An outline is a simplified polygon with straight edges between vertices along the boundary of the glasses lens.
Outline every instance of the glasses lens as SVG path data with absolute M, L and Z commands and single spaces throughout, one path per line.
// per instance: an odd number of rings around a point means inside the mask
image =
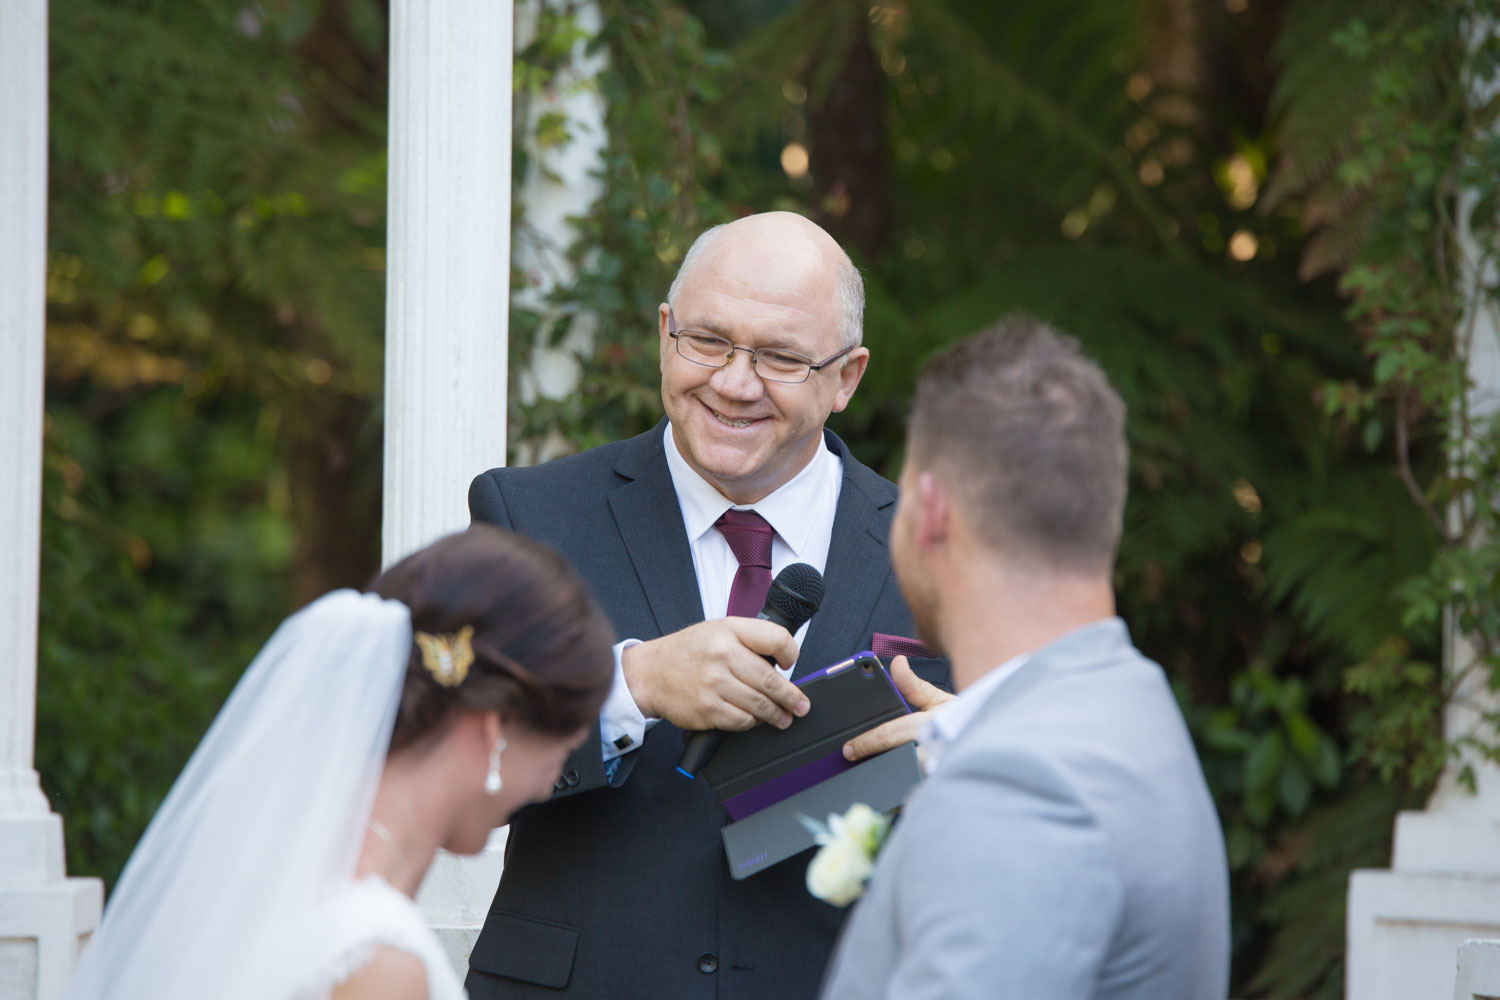
M 757 371 L 765 378 L 773 380 L 793 383 L 804 381 L 810 373 L 810 360 L 797 354 L 774 350 L 761 349 L 756 352 L 755 357 Z
M 684 330 L 678 332 L 677 339 L 678 352 L 686 359 L 700 364 L 717 365 L 721 364 L 732 350 L 732 345 L 728 340 L 712 335 L 695 331 Z

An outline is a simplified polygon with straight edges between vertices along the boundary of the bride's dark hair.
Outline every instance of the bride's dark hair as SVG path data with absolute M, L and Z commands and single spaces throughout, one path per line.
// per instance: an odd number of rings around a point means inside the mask
M 413 631 L 451 639 L 470 626 L 473 661 L 461 683 L 445 687 L 426 665 L 414 639 L 390 748 L 395 753 L 439 731 L 455 710 L 499 711 L 510 721 L 551 735 L 570 735 L 596 718 L 613 681 L 612 628 L 584 584 L 559 553 L 545 545 L 488 525 L 474 525 L 465 531 L 447 536 L 398 562 L 373 580 L 366 590 L 404 603 L 410 610 Z

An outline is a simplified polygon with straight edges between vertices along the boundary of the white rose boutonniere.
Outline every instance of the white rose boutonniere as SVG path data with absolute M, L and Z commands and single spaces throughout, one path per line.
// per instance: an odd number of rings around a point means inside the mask
M 842 815 L 830 815 L 826 824 L 802 816 L 802 822 L 813 833 L 820 848 L 807 869 L 806 882 L 809 892 L 815 897 L 838 907 L 849 906 L 862 895 L 872 872 L 875 858 L 890 829 L 891 819 L 862 803 L 856 803 Z

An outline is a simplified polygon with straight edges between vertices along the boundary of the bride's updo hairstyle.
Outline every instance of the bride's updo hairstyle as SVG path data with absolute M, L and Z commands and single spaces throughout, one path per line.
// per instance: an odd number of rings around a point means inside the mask
M 437 734 L 455 711 L 499 711 L 505 719 L 548 735 L 569 736 L 596 718 L 613 682 L 613 629 L 580 579 L 558 552 L 538 542 L 483 524 L 443 538 L 397 563 L 370 583 L 369 592 L 404 603 L 410 610 L 414 637 L 390 748 L 393 754 Z M 418 644 L 422 633 L 442 643 L 457 671 L 433 671 Z

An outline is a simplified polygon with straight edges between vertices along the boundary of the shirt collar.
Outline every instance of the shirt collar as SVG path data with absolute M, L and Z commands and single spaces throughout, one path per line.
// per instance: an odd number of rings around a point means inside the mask
M 924 752 L 924 769 L 929 776 L 937 770 L 943 753 L 954 742 L 973 720 L 992 693 L 1031 658 L 1032 653 L 1028 652 L 1016 656 L 994 668 L 970 685 L 956 697 L 933 710 L 918 737 Z
M 821 434 L 815 455 L 796 476 L 771 494 L 751 505 L 735 505 L 690 466 L 676 447 L 672 427 L 668 421 L 665 431 L 664 445 L 669 470 L 680 505 L 689 542 L 695 542 L 713 528 L 719 517 L 730 508 L 753 509 L 767 521 L 795 556 L 807 551 L 814 522 L 805 514 L 828 495 L 826 491 L 830 480 L 838 474 L 838 462 Z

